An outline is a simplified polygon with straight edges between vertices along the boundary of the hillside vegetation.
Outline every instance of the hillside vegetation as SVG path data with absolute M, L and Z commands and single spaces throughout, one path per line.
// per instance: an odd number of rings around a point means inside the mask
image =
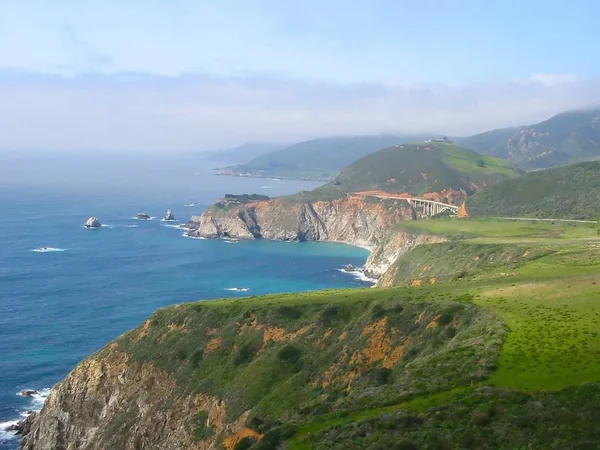
M 339 137 L 320 138 L 298 143 L 258 157 L 245 164 L 230 168 L 232 172 L 267 177 L 296 178 L 332 178 L 338 174 L 340 170 L 362 157 L 377 150 L 410 141 L 423 140 L 432 136 L 404 136 L 376 135 L 374 136 Z
M 492 184 L 519 176 L 520 172 L 507 162 L 466 149 L 456 145 L 444 143 L 424 143 L 422 144 L 404 144 L 384 149 L 363 157 L 342 171 L 338 177 L 326 185 L 296 197 L 310 199 L 327 199 L 340 197 L 348 193 L 375 190 L 381 190 L 391 193 L 409 193 L 414 195 L 451 190 L 463 191 L 465 195 L 471 194 L 479 189 Z
M 402 231 L 443 236 L 448 242 L 418 246 L 395 262 L 376 289 L 324 291 L 188 303 L 161 309 L 145 322 L 83 363 L 94 374 L 104 366 L 103 378 L 91 377 L 91 388 L 77 372 L 58 386 L 41 418 L 51 425 L 61 419 L 50 414 L 57 403 L 78 424 L 77 433 L 89 426 L 95 438 L 93 448 L 160 448 L 162 432 L 175 428 L 188 447 L 229 449 L 369 449 L 594 448 L 600 440 L 600 383 L 600 304 L 597 300 L 600 280 L 600 241 L 598 225 L 448 218 L 405 222 L 395 225 Z M 156 423 L 155 416 L 166 424 L 149 433 L 139 422 Z M 103 407 L 103 400 L 90 395 L 96 389 L 112 399 Z M 48 435 L 34 431 L 25 448 L 34 449 L 36 437 Z M 122 379 L 135 380 L 136 387 L 121 387 Z M 155 402 L 139 407 L 143 393 Z M 227 424 L 237 424 L 239 432 L 230 431 Z
M 477 194 L 467 200 L 467 209 L 470 216 L 520 217 L 596 220 L 600 215 L 600 162 L 584 162 L 565 167 L 528 173 L 517 179 L 496 184 Z
M 481 152 L 508 160 L 525 169 L 534 169 L 555 167 L 585 160 L 591 160 L 600 158 L 600 108 L 581 111 L 574 111 L 558 114 L 547 120 L 534 125 L 495 130 L 469 137 L 460 140 L 461 145 Z

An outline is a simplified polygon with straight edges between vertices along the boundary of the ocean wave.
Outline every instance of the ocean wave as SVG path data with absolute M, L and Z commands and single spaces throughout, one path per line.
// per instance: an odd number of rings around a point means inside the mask
M 59 252 L 63 252 L 67 250 L 67 249 L 62 248 L 46 247 L 39 247 L 41 248 L 32 249 L 31 251 L 33 252 L 42 253 Z
M 373 278 L 367 277 L 362 270 L 358 270 L 348 271 L 344 268 L 342 268 L 336 269 L 344 274 L 348 274 L 361 281 L 376 284 L 377 280 Z
M 44 388 L 29 396 L 23 396 L 22 391 L 17 393 L 16 395 L 28 398 L 30 402 L 29 406 L 24 410 L 19 411 L 18 413 L 20 417 L 16 419 L 3 422 L 0 422 L 0 441 L 15 439 L 17 436 L 15 431 L 7 431 L 7 428 L 17 424 L 29 416 L 31 412 L 39 412 L 43 406 L 50 393 L 50 388 Z
M 10 421 L 0 422 L 0 443 L 3 441 L 7 441 L 17 438 L 16 431 L 8 431 L 7 429 L 12 426 L 17 425 L 22 419 L 19 419 Z
M 177 222 L 180 220 L 174 219 L 169 219 L 161 218 L 163 219 L 159 219 L 163 222 Z
M 125 225 L 126 228 L 138 228 L 139 226 L 140 225 L 135 225 L 135 224 L 133 225 Z
M 113 225 L 107 224 L 101 224 L 101 227 L 106 228 L 113 228 Z
M 158 219 L 156 218 L 158 217 L 152 216 L 148 218 L 139 218 L 135 216 L 128 218 L 131 220 L 147 221 L 154 220 Z
M 224 239 L 224 242 L 228 244 L 235 244 L 239 243 L 239 239 Z
M 262 189 L 270 189 L 273 187 L 271 186 L 261 186 Z
M 205 240 L 208 238 L 203 237 L 191 236 L 187 234 L 187 232 L 182 235 L 183 237 L 191 239 Z
M 182 229 L 182 225 L 180 224 L 161 224 L 162 228 L 163 227 L 169 228 Z
M 233 287 L 231 288 L 224 288 L 225 291 L 244 292 L 246 292 L 250 290 L 250 288 L 247 288 Z

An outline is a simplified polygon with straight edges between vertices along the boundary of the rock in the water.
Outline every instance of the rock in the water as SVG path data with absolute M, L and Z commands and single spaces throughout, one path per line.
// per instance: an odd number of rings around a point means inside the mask
M 141 220 L 147 220 L 151 218 L 151 216 L 145 213 L 140 213 L 136 214 L 136 219 Z
M 345 266 L 345 271 L 350 272 L 351 272 L 355 271 L 355 267 L 353 265 L 349 264 Z
M 19 421 L 18 423 L 9 425 L 5 429 L 5 431 L 12 432 L 18 432 L 20 431 L 22 427 L 23 421 Z
M 38 394 L 38 391 L 34 390 L 22 390 L 20 393 L 21 396 L 25 397 L 29 397 L 33 395 Z
M 88 228 L 97 228 L 101 227 L 101 224 L 98 218 L 94 217 L 90 217 L 87 221 L 85 225 Z
M 174 221 L 175 219 L 173 212 L 169 208 L 169 211 L 168 209 L 164 218 L 164 220 L 169 221 Z

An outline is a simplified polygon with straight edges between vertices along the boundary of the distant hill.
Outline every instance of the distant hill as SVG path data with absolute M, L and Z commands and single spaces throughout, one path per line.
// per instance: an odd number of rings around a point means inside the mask
M 569 166 L 528 173 L 517 179 L 496 184 L 468 199 L 467 204 L 467 210 L 470 216 L 523 217 L 570 219 L 595 219 L 600 218 L 600 162 L 594 161 L 574 164 Z
M 286 144 L 266 143 L 247 143 L 236 147 L 220 150 L 203 152 L 198 155 L 203 159 L 222 162 L 243 164 L 262 155 L 278 150 L 286 146 Z
M 312 178 L 331 179 L 342 169 L 362 157 L 377 150 L 406 142 L 412 142 L 440 136 L 433 135 L 396 136 L 386 135 L 373 135 L 371 136 L 337 137 L 320 138 L 298 143 L 260 156 L 242 165 L 228 168 L 223 174 L 245 174 L 251 176 L 256 176 L 290 178 Z
M 392 193 L 409 193 L 415 195 L 452 190 L 462 190 L 467 196 L 486 186 L 519 176 L 521 172 L 505 161 L 475 152 L 457 145 L 444 143 L 424 143 L 420 144 L 405 144 L 387 148 L 363 157 L 346 168 L 330 183 L 304 195 L 309 195 L 315 198 L 336 198 L 348 193 L 375 190 L 380 190 Z
M 546 121 L 533 125 L 495 130 L 465 138 L 459 141 L 461 145 L 483 153 L 509 160 L 524 169 L 534 169 L 555 167 L 581 161 L 600 159 L 600 109 L 566 112 L 554 116 Z

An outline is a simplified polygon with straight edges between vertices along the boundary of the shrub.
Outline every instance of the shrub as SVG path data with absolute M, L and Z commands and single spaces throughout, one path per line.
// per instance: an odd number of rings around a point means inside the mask
M 302 354 L 301 350 L 292 345 L 289 344 L 282 347 L 278 353 L 278 357 L 280 361 L 294 365 L 301 358 Z
M 250 436 L 247 436 L 239 441 L 234 448 L 234 450 L 246 450 L 252 447 L 257 441 L 256 439 Z
M 194 418 L 195 427 L 194 429 L 193 436 L 196 441 L 200 441 L 205 439 L 209 437 L 213 434 L 213 428 L 207 425 L 208 415 L 208 411 L 199 411 Z
M 233 365 L 238 366 L 242 364 L 247 363 L 251 361 L 256 351 L 253 345 L 249 343 L 245 343 L 238 350 L 236 354 L 233 359 Z

